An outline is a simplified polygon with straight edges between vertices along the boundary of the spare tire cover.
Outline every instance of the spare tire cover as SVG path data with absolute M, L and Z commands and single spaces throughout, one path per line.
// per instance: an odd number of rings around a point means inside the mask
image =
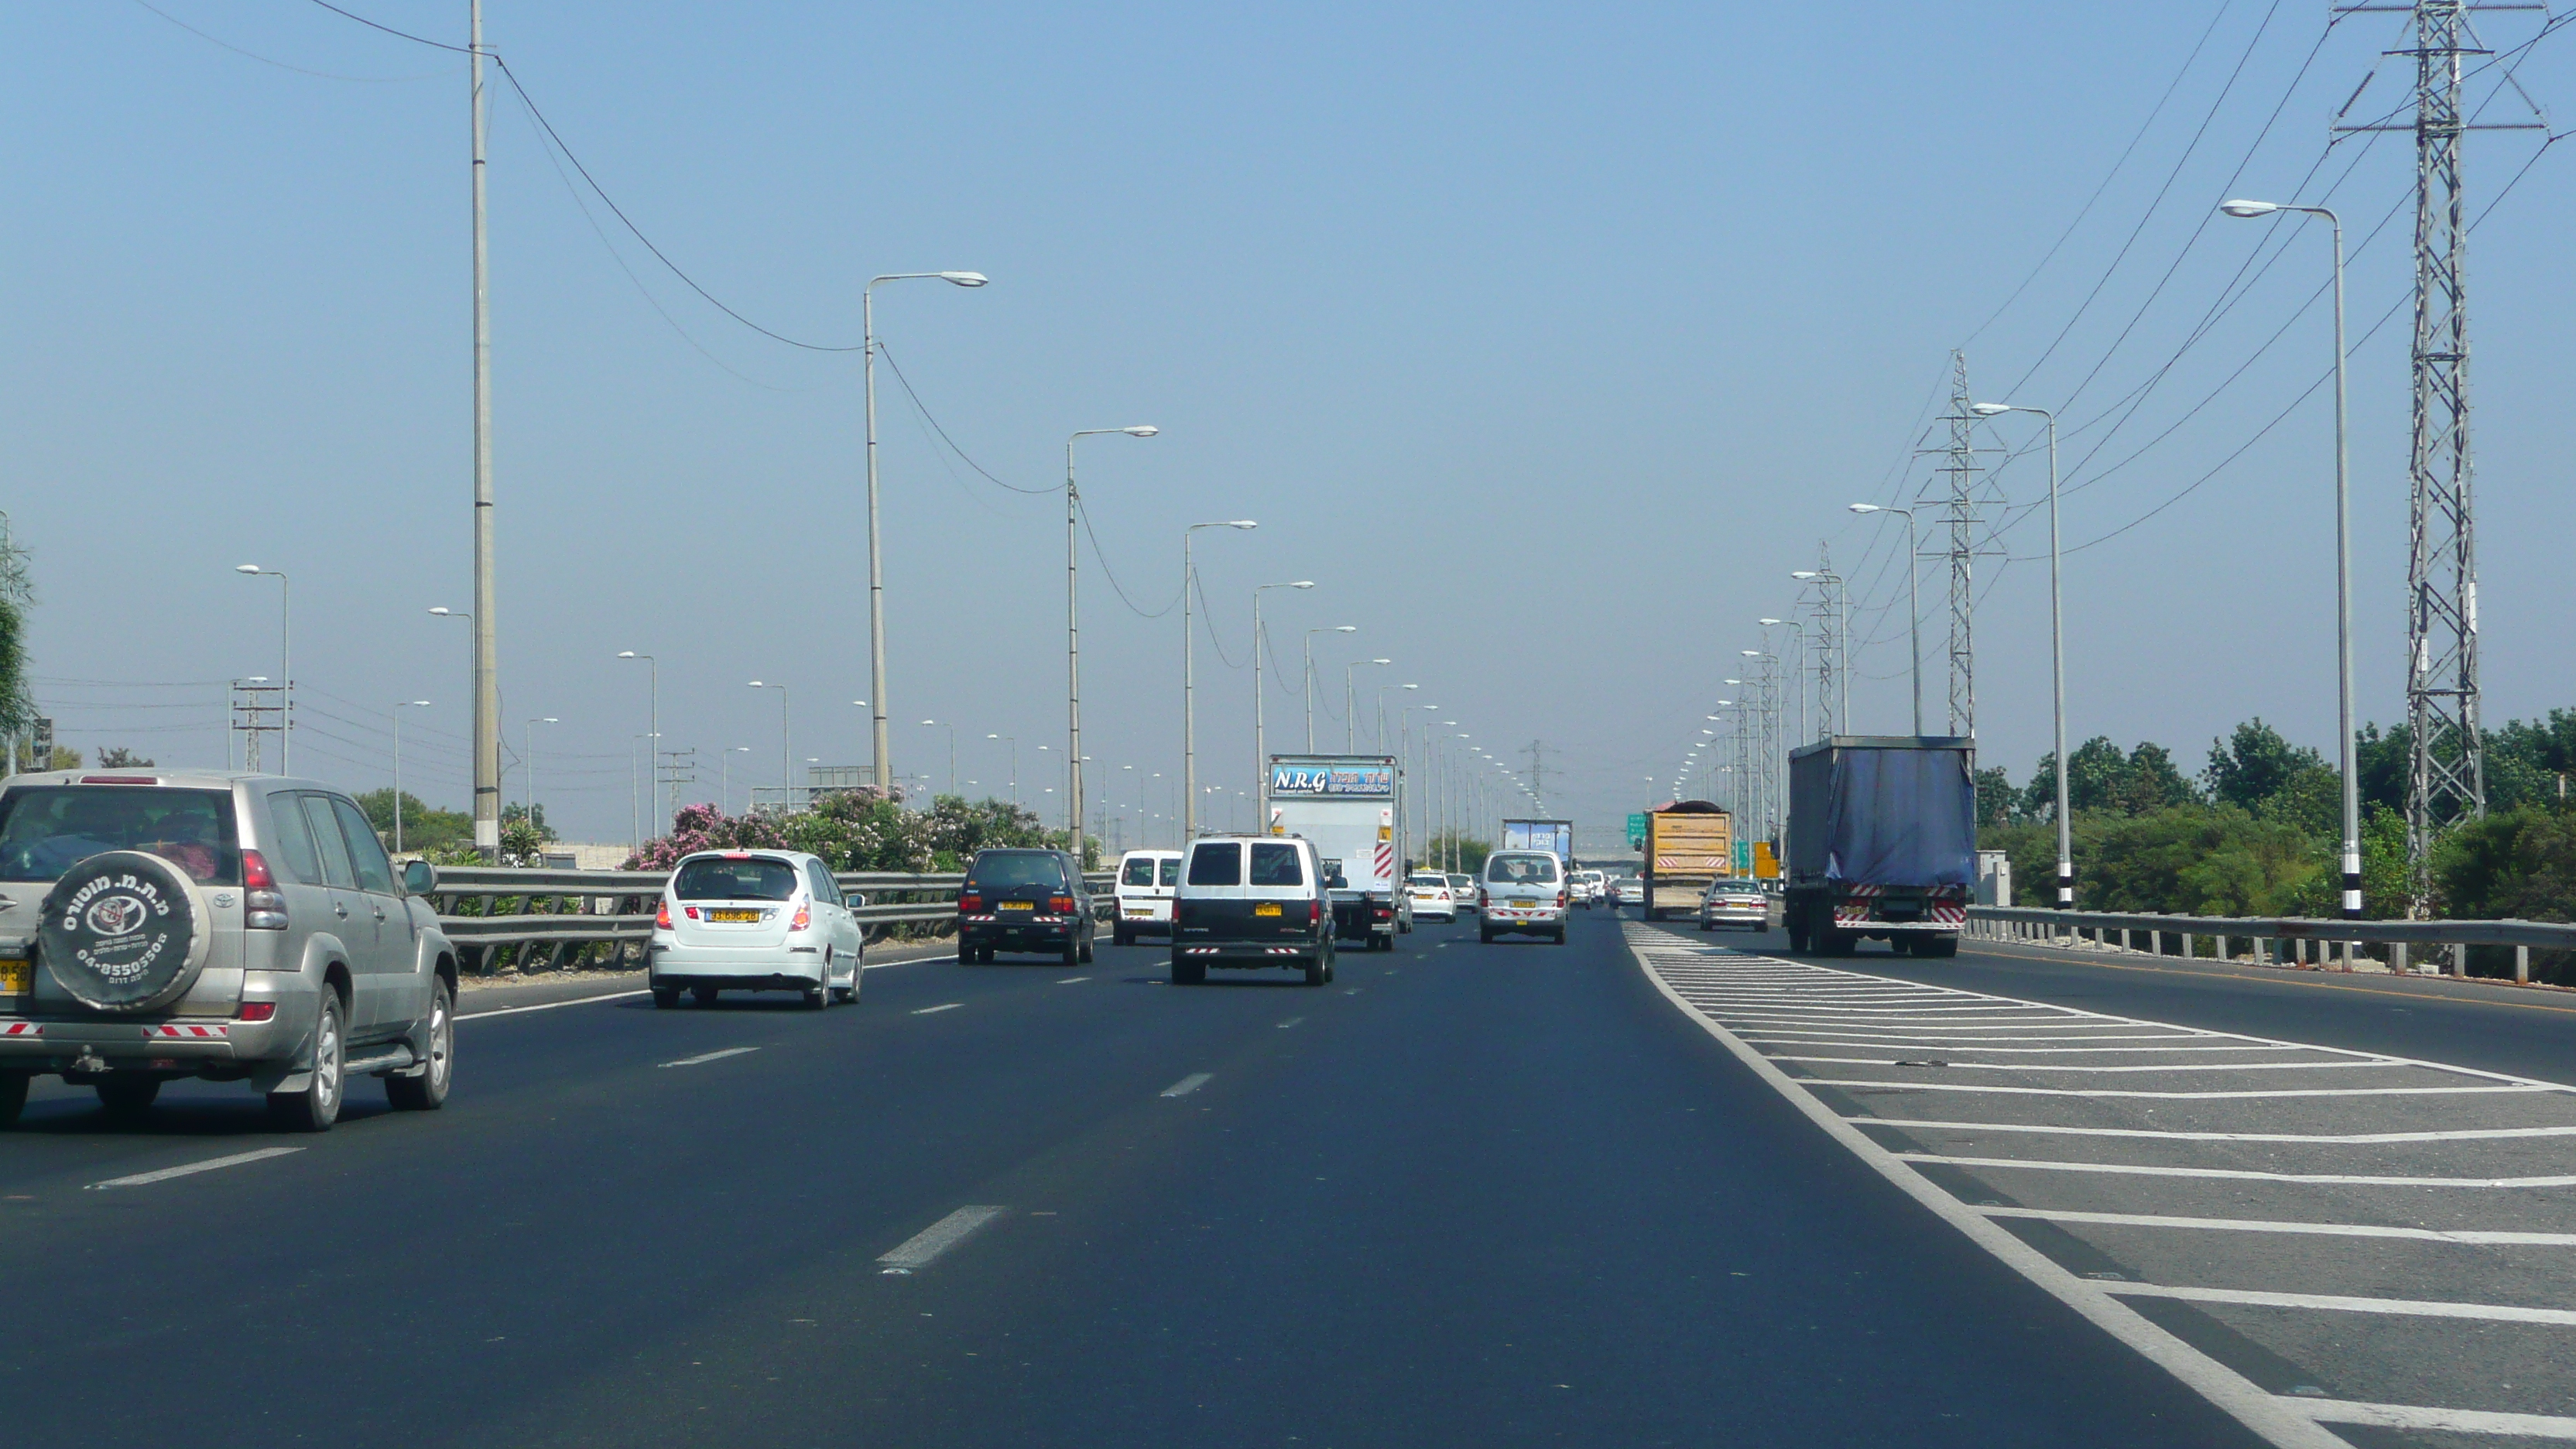
M 38 940 L 45 969 L 72 997 L 91 1008 L 121 1011 L 149 1010 L 180 998 L 194 982 L 208 952 L 207 913 L 193 882 L 169 861 L 143 852 L 111 851 L 88 857 L 63 875 L 47 896 Z

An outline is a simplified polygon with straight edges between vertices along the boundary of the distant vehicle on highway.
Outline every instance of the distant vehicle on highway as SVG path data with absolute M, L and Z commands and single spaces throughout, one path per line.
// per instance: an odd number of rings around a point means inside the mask
M 1723 878 L 1711 883 L 1704 895 L 1697 913 L 1701 931 L 1711 931 L 1720 926 L 1758 931 L 1767 929 L 1772 896 L 1759 881 L 1747 878 Z
M 958 898 L 959 962 L 990 964 L 998 951 L 1059 955 L 1067 966 L 1094 960 L 1094 903 L 1078 863 L 1065 851 L 1034 848 L 996 848 L 979 851 L 970 864 Z
M 1174 985 L 1204 983 L 1208 969 L 1286 968 L 1302 970 L 1307 985 L 1319 986 L 1334 977 L 1336 935 L 1322 861 L 1312 843 L 1300 837 L 1209 836 L 1192 843 L 1176 901 L 1171 978 Z
M 1132 945 L 1139 934 L 1171 935 L 1172 909 L 1182 862 L 1181 851 L 1162 849 L 1136 849 L 1123 854 L 1116 878 L 1113 944 Z
M 1455 922 L 1457 912 L 1455 892 L 1447 875 L 1439 872 L 1416 872 L 1408 878 L 1406 888 L 1416 919 L 1427 917 L 1445 922 Z
M 1476 896 L 1476 880 L 1473 875 L 1461 873 L 1449 873 L 1446 878 L 1451 888 L 1453 903 L 1453 911 L 1466 911 L 1474 908 Z
M 1606 896 L 1613 907 L 1638 904 L 1642 901 L 1643 883 L 1637 877 L 1630 875 L 1611 875 L 1606 880 Z
M 1497 851 L 1488 858 L 1480 885 L 1480 939 L 1489 944 L 1502 933 L 1550 936 L 1557 945 L 1565 944 L 1568 913 L 1568 883 L 1557 856 L 1550 851 Z
M 1571 873 L 1571 887 L 1576 903 L 1587 910 L 1606 899 L 1606 880 L 1603 872 L 1592 869 L 1579 869 Z
M 1788 837 L 1791 853 L 1783 919 L 1793 952 L 1847 956 L 1866 937 L 1885 939 L 1898 954 L 1947 958 L 1957 951 L 1976 877 L 1976 797 L 1973 740 L 1965 737 L 1835 736 L 1791 751 Z
M 151 1106 L 165 1081 L 191 1077 L 248 1084 L 291 1131 L 327 1132 L 340 1114 L 348 1076 L 382 1077 L 393 1107 L 429 1111 L 444 1103 L 452 1081 L 457 955 L 425 900 L 436 871 L 415 861 L 398 877 L 372 827 L 351 799 L 318 783 L 270 776 L 147 769 L 18 775 L 0 800 L 0 1034 L 0 1127 L 18 1119 L 34 1075 L 59 1073 L 66 1082 L 93 1087 L 109 1113 L 136 1117 Z
M 723 991 L 800 991 L 809 1009 L 857 999 L 860 989 L 865 934 L 822 859 L 803 851 L 704 851 L 682 858 L 665 887 L 648 948 L 648 985 L 656 1008 L 675 1007 L 684 988 L 701 1007 L 714 1005 Z
M 1705 800 L 1674 801 L 1644 812 L 1641 904 L 1645 919 L 1695 912 L 1710 882 L 1738 874 L 1731 813 Z
M 1269 760 L 1267 825 L 1273 836 L 1298 836 L 1310 841 L 1323 866 L 1338 936 L 1372 950 L 1393 950 L 1396 934 L 1411 930 L 1412 906 L 1402 880 L 1396 849 L 1406 830 L 1402 771 L 1393 755 L 1278 755 Z

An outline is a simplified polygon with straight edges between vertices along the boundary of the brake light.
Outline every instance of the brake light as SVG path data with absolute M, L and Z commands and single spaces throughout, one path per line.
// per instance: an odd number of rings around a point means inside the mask
M 683 909 L 685 917 L 692 920 L 698 920 L 702 919 L 699 909 L 694 906 L 684 906 Z
M 745 851 L 723 852 L 722 858 L 730 860 L 745 860 L 751 858 L 750 852 Z
M 273 1019 L 276 1007 L 275 1002 L 246 1002 L 240 1006 L 237 1019 L 247 1022 L 265 1022 Z
M 673 930 L 673 925 L 668 902 L 664 901 L 658 906 L 655 926 L 657 930 Z
M 1066 895 L 1056 895 L 1049 898 L 1048 904 L 1050 910 L 1058 914 L 1070 914 L 1076 909 L 1076 903 L 1073 897 Z
M 1481 908 L 1487 905 L 1489 901 L 1489 894 L 1480 887 L 1477 893 L 1477 904 Z
M 1377 919 L 1383 920 L 1392 918 L 1394 914 L 1392 907 L 1377 907 L 1374 913 Z
M 810 909 L 805 903 L 800 902 L 791 920 L 790 928 L 791 932 L 800 932 L 808 930 L 811 924 Z
M 1565 908 L 1568 903 L 1567 891 L 1561 889 L 1556 900 L 1556 904 L 1559 909 Z
M 283 895 L 276 888 L 276 879 L 259 851 L 245 848 L 241 853 L 244 885 L 244 929 L 284 931 L 289 926 Z
M 82 777 L 80 783 L 87 785 L 122 785 L 151 786 L 159 784 L 158 777 L 120 776 L 101 776 L 93 775 Z
M 972 894 L 961 894 L 958 902 L 960 910 L 966 912 L 975 912 L 983 909 L 984 901 L 982 895 Z

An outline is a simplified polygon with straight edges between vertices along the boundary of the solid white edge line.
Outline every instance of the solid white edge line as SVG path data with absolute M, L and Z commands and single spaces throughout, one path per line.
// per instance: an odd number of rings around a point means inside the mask
M 2252 1431 L 2282 1449 L 2350 1449 L 2349 1445 L 2304 1415 L 2285 1409 L 2280 1399 L 2155 1324 L 2106 1293 L 2098 1282 L 2079 1278 L 1923 1178 L 1869 1138 L 1764 1057 L 1692 1007 L 1650 965 L 1631 942 L 1631 954 L 1652 985 L 1812 1123 L 1897 1188 L 2044 1291 L 2166 1371 Z
M 1853 1065 L 1937 1067 L 1946 1070 L 2003 1070 L 2040 1073 L 2093 1073 L 2152 1074 L 2314 1069 L 2365 1069 L 2383 1064 L 2361 1060 L 2250 1063 L 2246 1062 L 2127 1064 L 2053 1064 L 1948 1060 L 1930 1062 L 1914 1059 L 1886 1059 L 1770 1054 L 1775 1061 Z
M 1212 1073 L 1191 1073 L 1158 1094 L 1165 1098 L 1179 1098 L 1193 1093 L 1212 1079 Z
M 270 1159 L 303 1151 L 302 1147 L 270 1147 L 143 1173 L 114 1178 L 87 1185 L 87 1190 L 113 1189 L 145 1185 L 213 1170 Z
M 2233 1305 L 2542 1324 L 2562 1326 L 2576 1325 L 2576 1310 L 2440 1301 L 2410 1300 L 2201 1287 L 2108 1282 L 2104 1290 L 2121 1297 L 2152 1297 Z
M 2556 1233 L 2477 1230 L 2448 1230 L 2381 1225 L 2116 1213 L 2057 1209 L 1981 1207 L 1972 1210 L 1985 1217 L 2083 1223 L 2092 1225 L 2157 1229 L 2227 1231 L 2399 1239 L 2481 1246 L 2519 1246 L 2562 1247 L 2576 1246 L 2576 1233 Z
M 2576 1441 L 2576 1417 L 2512 1413 L 2327 1400 L 2287 1400 L 2288 1405 L 2314 1419 L 2334 1423 Z
M 1890 1081 L 1862 1079 L 1795 1078 L 1803 1084 L 1829 1086 L 2010 1095 L 2030 1095 L 2171 1100 L 2208 1100 L 2372 1096 L 2491 1094 L 2527 1094 L 2545 1090 L 2565 1092 L 2569 1089 L 2506 1084 L 2468 1087 L 2367 1087 L 2186 1092 L 2112 1089 L 2043 1088 L 1997 1084 Z
M 972 1235 L 1003 1215 L 1007 1209 L 994 1205 L 970 1205 L 957 1209 L 875 1260 L 884 1272 L 907 1273 L 929 1265 Z
M 691 1066 L 755 1052 L 762 1048 L 751 1046 L 741 1046 L 718 1050 L 659 1064 L 663 1068 Z

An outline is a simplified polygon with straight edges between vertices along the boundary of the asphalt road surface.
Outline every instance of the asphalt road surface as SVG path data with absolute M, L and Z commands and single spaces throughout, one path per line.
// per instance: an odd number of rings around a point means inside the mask
M 2008 1168 L 1873 1159 L 1997 1157 L 2132 1139 L 2052 1136 L 2070 1098 L 2014 1098 L 2014 1145 L 1919 1128 L 1830 1129 L 1817 1115 L 1956 1116 L 1974 1094 L 1796 1086 L 1793 1076 L 1946 1069 L 1751 1062 L 1745 1053 L 1890 1059 L 1848 1011 L 1892 976 L 1934 977 L 1968 1013 L 2113 1012 L 2212 1048 L 2230 1010 L 2299 1020 L 2265 1034 L 2424 1058 L 2452 1049 L 2576 1057 L 2576 1017 L 2342 995 L 2271 981 L 2212 981 L 2002 955 L 1781 964 L 1750 940 L 1644 928 L 1604 910 L 1578 916 L 1564 948 L 1427 925 L 1391 955 L 1344 954 L 1336 983 L 1312 990 L 1280 973 L 1171 988 L 1160 949 L 1101 946 L 1098 964 L 912 962 L 870 971 L 859 1005 L 805 1013 L 784 997 L 662 1012 L 631 996 L 464 1020 L 455 1099 L 440 1114 L 389 1114 L 369 1082 L 328 1137 L 279 1136 L 238 1088 L 174 1087 L 140 1125 L 112 1126 L 87 1094 L 46 1085 L 0 1148 L 0 1276 L 12 1304 L 0 1408 L 10 1443 L 341 1442 L 498 1445 L 1709 1444 L 2204 1446 L 2266 1443 L 2245 1417 L 2108 1327 L 2101 1301 L 2146 1305 L 2201 1355 L 2241 1351 L 2176 1315 L 2278 1312 L 2332 1332 L 2231 1329 L 2317 1403 L 2400 1402 L 2399 1371 L 2511 1332 L 2506 1408 L 2533 1418 L 2576 1412 L 2541 1350 L 2563 1326 L 2250 1307 L 2142 1293 L 2173 1261 L 2115 1242 L 2074 1292 L 1974 1235 L 2010 1220 L 2045 1252 L 2116 1231 L 2073 1221 L 2095 1178 L 1989 1188 Z M 1781 1010 L 1827 1023 L 1818 1052 L 1729 1040 L 1741 972 Z M 2561 1093 L 2384 1098 L 2486 1121 L 2576 1122 Z M 2516 1302 L 2561 1302 L 2565 1247 L 2466 1249 L 2446 1241 L 2404 1247 L 2534 1257 Z M 2331 1425 L 2356 1445 L 2510 1442 L 2434 1429 Z M 2493 1291 L 2511 1268 L 2414 1262 L 2412 1280 Z M 2576 1138 L 2537 1136 L 2515 1164 L 2481 1156 L 2474 1171 L 2523 1173 Z M 2234 1211 L 2148 1179 L 2154 1213 Z M 2045 989 L 2106 993 L 2061 1007 L 1984 1004 Z M 2425 1067 L 2299 1072 L 2398 1080 Z

